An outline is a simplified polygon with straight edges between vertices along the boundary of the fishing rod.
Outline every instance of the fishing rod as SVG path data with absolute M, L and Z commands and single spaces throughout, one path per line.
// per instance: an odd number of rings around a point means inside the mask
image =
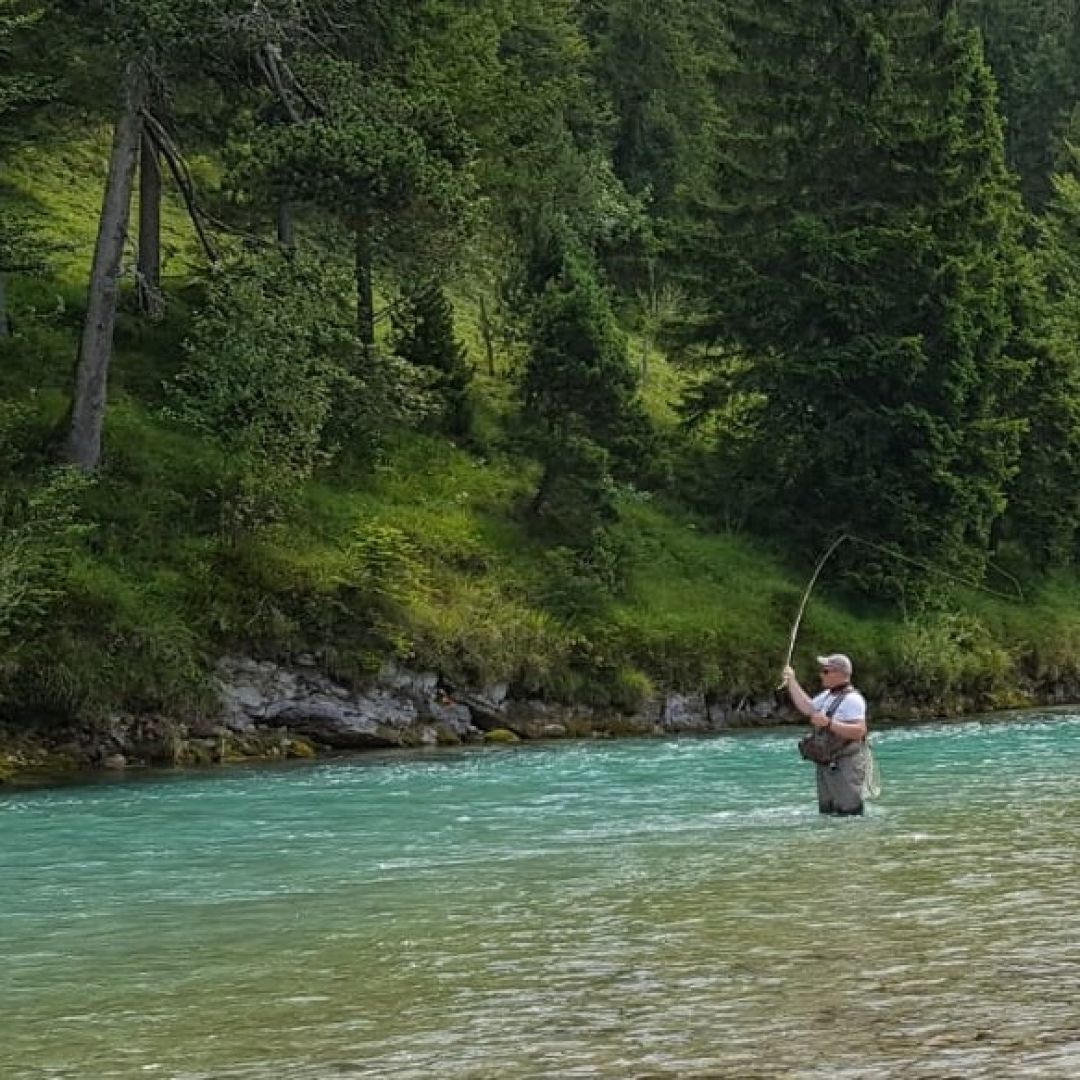
M 843 533 L 834 539 L 818 560 L 804 593 L 792 628 L 784 667 L 790 667 L 802 618 L 811 593 L 822 570 L 835 551 L 845 542 L 857 543 L 930 572 L 946 577 L 966 587 L 982 591 L 1009 601 L 1024 600 L 1022 588 L 1017 580 L 999 567 L 992 566 L 996 572 L 1010 581 L 1015 588 L 1016 594 L 1010 595 L 954 574 L 923 560 L 913 558 L 886 546 L 863 539 L 851 533 Z M 785 689 L 783 681 L 777 689 Z
M 792 626 L 787 654 L 784 667 L 790 666 L 792 659 L 802 617 L 814 586 L 824 566 L 835 550 L 844 542 L 851 537 L 847 534 L 841 534 L 830 545 L 818 561 L 808 584 L 805 590 L 794 622 Z M 777 689 L 783 689 L 786 684 L 782 682 Z

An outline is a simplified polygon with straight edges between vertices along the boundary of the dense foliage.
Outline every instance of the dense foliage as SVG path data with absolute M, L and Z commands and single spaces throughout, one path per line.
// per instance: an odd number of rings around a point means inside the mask
M 213 657 L 230 648 L 318 654 L 328 668 L 361 674 L 393 654 L 466 679 L 503 678 L 533 692 L 626 703 L 655 683 L 744 688 L 775 665 L 795 587 L 764 570 L 756 599 L 736 599 L 749 579 L 741 553 L 769 551 L 794 579 L 841 532 L 856 537 L 830 568 L 856 609 L 904 622 L 883 651 L 920 670 L 993 632 L 965 605 L 1003 564 L 1031 590 L 1072 578 L 1080 551 L 1080 184 L 1076 159 L 1080 14 L 1052 0 L 827 0 L 417 0 L 171 0 L 0 0 L 0 535 L 0 701 L 78 713 L 196 701 Z M 990 646 L 994 682 L 1009 667 Z M 696 545 L 714 543 L 720 569 Z
M 989 552 L 992 527 L 1005 508 L 1004 489 L 1017 464 L 1021 418 L 1011 415 L 1005 401 L 1026 376 L 1026 357 L 1009 355 L 1009 290 L 1020 254 L 1018 205 L 1005 164 L 992 83 L 973 34 L 915 4 L 790 4 L 783 23 L 753 6 L 736 21 L 736 41 L 759 58 L 730 81 L 742 124 L 727 143 L 717 182 L 724 208 L 711 214 L 725 242 L 701 254 L 712 292 L 703 332 L 728 358 L 713 389 L 719 403 L 736 393 L 756 401 L 755 438 L 735 449 L 746 456 L 745 485 L 772 493 L 760 524 L 808 537 L 817 548 L 837 529 L 896 543 L 902 551 L 978 575 Z

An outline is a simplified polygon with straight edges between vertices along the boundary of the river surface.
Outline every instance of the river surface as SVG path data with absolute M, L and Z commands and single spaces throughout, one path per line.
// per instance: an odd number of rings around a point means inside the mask
M 681 1078 L 1064 1078 L 1080 1077 L 1080 714 L 1056 713 L 883 731 L 874 737 L 885 789 L 864 820 L 820 820 L 815 810 L 812 767 L 798 760 L 793 732 L 748 733 L 704 739 L 568 743 L 142 777 L 0 794 L 0 1075 L 6 1080 L 340 1080 L 491 1080 Z

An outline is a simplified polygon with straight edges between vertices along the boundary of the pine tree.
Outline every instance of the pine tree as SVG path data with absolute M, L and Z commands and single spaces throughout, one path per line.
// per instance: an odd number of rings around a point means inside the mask
M 238 12 L 248 7 L 240 0 L 116 0 L 92 6 L 67 0 L 55 0 L 53 14 L 58 38 L 70 36 L 94 73 L 110 72 L 106 94 L 114 120 L 112 145 L 90 274 L 85 317 L 76 366 L 74 390 L 64 449 L 64 458 L 85 472 L 95 471 L 101 460 L 109 372 L 134 183 L 145 132 L 152 127 L 148 110 L 157 88 L 188 84 L 204 76 L 208 60 Z
M 435 256 L 436 237 L 453 235 L 466 217 L 473 190 L 471 178 L 472 147 L 447 107 L 422 89 L 402 84 L 382 73 L 367 73 L 356 61 L 323 55 L 297 59 L 296 68 L 315 111 L 298 123 L 262 127 L 254 134 L 243 169 L 248 183 L 278 199 L 307 202 L 338 218 L 352 235 L 356 278 L 358 341 L 370 362 L 375 346 L 374 278 L 376 262 L 392 260 L 394 255 L 420 263 Z

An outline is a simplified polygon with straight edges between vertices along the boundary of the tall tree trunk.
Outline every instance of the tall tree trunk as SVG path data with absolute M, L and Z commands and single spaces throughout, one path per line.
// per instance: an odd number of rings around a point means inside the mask
M 139 296 L 141 309 L 148 314 L 157 314 L 160 310 L 159 294 L 161 281 L 161 216 L 162 176 L 159 152 L 155 143 L 144 130 L 141 137 L 139 185 L 140 199 L 139 203 L 138 264 Z
M 6 276 L 0 271 L 0 340 L 10 336 L 10 326 L 8 314 L 6 294 Z
M 142 128 L 140 112 L 147 90 L 147 77 L 143 62 L 139 59 L 130 62 L 125 72 L 123 104 L 115 127 L 109 169 L 92 266 L 86 316 L 78 357 L 69 431 L 65 449 L 66 458 L 85 472 L 93 471 L 99 465 L 106 403 L 107 380 L 112 351 L 114 329 L 124 247 L 127 235 L 132 191 Z
M 530 503 L 530 513 L 535 518 L 539 518 L 546 508 L 549 495 L 555 479 L 554 466 L 549 461 L 544 467 L 539 485 Z
M 277 211 L 277 237 L 279 245 L 284 249 L 291 251 L 295 246 L 295 223 L 291 204 L 286 200 L 282 199 L 278 204 Z
M 371 228 L 370 217 L 365 213 L 361 213 L 356 216 L 355 227 L 355 261 L 357 300 L 357 333 L 362 356 L 365 363 L 369 363 L 374 359 L 375 341 L 375 323 Z
M 657 287 L 655 261 L 652 257 L 647 259 L 648 289 L 645 295 L 645 318 L 642 333 L 642 348 L 639 374 L 640 380 L 643 385 L 648 381 L 649 356 L 655 331 L 658 324 L 659 298 Z
M 486 354 L 489 375 L 494 377 L 496 373 L 496 365 L 492 325 L 485 295 L 481 291 L 479 295 L 480 317 L 480 327 Z

